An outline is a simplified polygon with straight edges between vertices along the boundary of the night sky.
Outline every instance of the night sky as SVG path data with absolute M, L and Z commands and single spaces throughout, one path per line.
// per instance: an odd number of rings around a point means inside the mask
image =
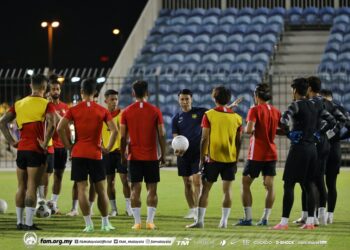
M 48 52 L 47 29 L 43 29 L 40 25 L 43 20 L 60 21 L 60 26 L 54 30 L 53 41 L 53 63 L 55 68 L 73 67 L 77 68 L 88 67 L 112 67 L 122 47 L 137 21 L 148 0 L 97 0 L 93 1 L 71 0 L 42 0 L 22 1 L 14 0 L 12 1 L 1 1 L 0 28 L 0 68 L 15 68 L 26 67 L 35 68 L 48 66 Z M 112 34 L 113 27 L 121 30 L 121 36 L 116 36 Z M 100 60 L 100 56 L 106 56 L 110 59 L 106 63 Z

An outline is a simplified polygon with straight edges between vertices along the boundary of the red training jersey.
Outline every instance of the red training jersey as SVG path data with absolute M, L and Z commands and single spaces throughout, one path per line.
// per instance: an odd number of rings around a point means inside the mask
M 69 120 L 74 122 L 76 140 L 72 150 L 72 157 L 81 158 L 85 158 L 98 160 L 102 160 L 101 143 L 101 134 L 103 122 L 109 122 L 112 118 L 108 110 L 96 103 L 92 101 L 84 101 L 71 108 L 66 112 L 65 118 Z
M 44 140 L 45 130 L 45 122 L 37 121 L 36 122 L 32 122 L 23 124 L 22 129 L 20 129 L 20 133 L 18 145 L 17 150 L 22 151 L 32 151 L 40 153 L 44 153 L 44 151 L 40 146 L 37 139 L 40 138 L 38 139 Z M 54 107 L 53 107 L 52 103 L 48 103 L 44 116 L 48 113 L 54 113 L 55 111 Z M 9 112 L 16 114 L 16 112 L 15 107 L 10 107 Z M 40 98 L 42 97 L 37 97 Z
M 156 107 L 146 102 L 140 102 L 138 101 L 128 106 L 122 113 L 121 116 L 121 125 L 125 125 L 129 134 L 130 139 L 128 160 L 150 161 L 154 161 L 158 160 L 157 151 L 157 126 L 163 123 L 163 119 L 160 110 Z
M 59 116 L 64 117 L 69 108 L 68 105 L 60 101 L 59 102 L 58 104 L 53 103 L 55 109 Z M 57 131 L 56 129 L 52 138 L 53 142 L 54 149 L 55 148 L 64 148 L 64 146 L 61 140 L 58 135 Z
M 248 154 L 248 160 L 261 161 L 273 161 L 277 160 L 277 153 L 276 146 L 274 142 L 275 137 L 281 116 L 281 112 L 270 104 L 260 104 L 250 108 L 248 113 L 246 121 L 255 123 L 255 127 L 253 135 L 250 138 L 250 144 Z

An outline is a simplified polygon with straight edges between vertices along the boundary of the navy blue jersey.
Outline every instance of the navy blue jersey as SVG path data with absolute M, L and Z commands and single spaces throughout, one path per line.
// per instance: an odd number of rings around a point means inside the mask
M 185 136 L 189 141 L 189 147 L 183 157 L 197 155 L 199 158 L 200 148 L 200 143 L 202 131 L 201 124 L 203 116 L 207 109 L 203 108 L 192 107 L 192 109 L 188 112 L 180 112 L 175 115 L 172 119 L 172 133 Z

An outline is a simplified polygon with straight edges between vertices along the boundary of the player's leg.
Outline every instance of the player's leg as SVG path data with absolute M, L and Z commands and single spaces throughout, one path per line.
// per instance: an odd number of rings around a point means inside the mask
M 306 194 L 302 189 L 301 198 L 302 210 L 301 217 L 296 220 L 293 221 L 293 223 L 298 224 L 305 224 L 306 221 L 308 216 L 308 210 L 307 203 Z
M 37 195 L 38 201 L 42 200 L 46 200 L 48 190 L 49 180 L 50 177 L 53 171 L 52 158 L 49 156 L 53 154 L 48 154 L 46 160 L 44 167 L 41 170 L 43 171 L 40 174 L 42 177 L 38 186 L 37 191 Z
M 94 202 L 96 198 L 96 192 L 94 183 L 91 179 L 91 176 L 89 176 L 89 200 L 90 214 L 93 215 L 94 215 L 93 209 L 94 205 Z
M 51 199 L 53 203 L 54 212 L 59 213 L 57 204 L 62 187 L 62 185 L 63 175 L 65 170 L 67 158 L 67 151 L 63 148 L 56 148 L 53 157 L 54 178 L 53 180 L 52 193 Z
M 123 194 L 125 199 L 126 205 L 125 209 L 126 213 L 128 216 L 132 216 L 131 201 L 130 202 L 131 191 L 130 184 L 127 177 L 127 173 L 119 173 L 119 175 L 123 188 Z
M 230 215 L 232 203 L 232 181 L 227 181 L 223 180 L 222 183 L 223 196 L 222 209 L 222 216 L 218 227 L 221 228 L 227 228 L 228 220 L 229 215 Z
M 102 180 L 94 183 L 98 198 L 98 207 L 101 214 L 102 223 L 101 230 L 104 231 L 109 231 L 113 229 L 115 229 L 110 223 L 108 217 L 108 197 L 105 186 L 105 180 Z
M 23 169 L 19 167 L 17 167 L 16 171 L 18 184 L 15 198 L 16 208 L 17 222 L 17 226 L 16 226 L 18 230 L 22 230 L 23 228 L 24 223 L 24 219 L 25 201 L 24 203 L 27 186 L 27 178 L 28 178 L 26 169 Z
M 85 224 L 85 229 L 82 231 L 87 232 L 91 232 L 94 230 L 93 225 L 92 218 L 91 220 L 90 208 L 87 193 L 88 184 L 87 180 L 84 180 L 80 181 L 76 181 L 77 185 L 78 195 L 79 204 L 82 214 L 84 218 Z
M 140 198 L 142 186 L 142 183 L 144 175 L 144 169 L 143 162 L 141 161 L 128 161 L 128 171 L 130 178 L 129 178 L 131 182 L 131 196 L 130 196 L 132 212 L 133 212 L 134 222 L 132 229 L 137 230 L 141 229 L 141 202 Z
M 111 209 L 110 216 L 114 216 L 118 215 L 116 200 L 115 185 L 115 170 L 117 161 L 114 156 L 114 153 L 111 153 L 103 155 L 103 164 L 106 172 L 107 178 L 107 193 L 111 207 Z
M 159 163 L 158 161 L 150 161 L 152 162 L 147 162 L 147 164 L 144 169 L 145 170 L 144 174 L 144 178 L 146 183 L 147 193 L 147 212 L 146 229 L 148 229 L 152 230 L 157 229 L 157 228 L 154 223 L 154 219 L 157 207 L 158 201 L 157 188 L 157 184 L 160 180 L 160 176 Z
M 75 216 L 79 215 L 78 208 L 78 195 L 77 184 L 75 181 L 72 187 L 72 207 L 69 213 L 66 214 L 69 216 Z

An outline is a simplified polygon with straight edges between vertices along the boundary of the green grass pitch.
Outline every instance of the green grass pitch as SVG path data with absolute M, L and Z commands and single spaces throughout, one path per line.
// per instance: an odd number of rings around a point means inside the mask
M 244 215 L 240 199 L 241 181 L 241 169 L 237 174 L 232 188 L 233 200 L 232 210 L 229 220 L 229 229 L 217 229 L 220 218 L 222 194 L 220 180 L 215 184 L 210 194 L 204 229 L 185 229 L 185 225 L 193 222 L 182 218 L 187 212 L 187 206 L 185 201 L 183 183 L 175 170 L 161 169 L 161 181 L 158 188 L 159 202 L 155 222 L 160 230 L 154 231 L 148 231 L 144 229 L 135 232 L 130 229 L 133 224 L 133 218 L 122 215 L 111 218 L 111 222 L 117 228 L 114 232 L 103 233 L 99 232 L 101 222 L 96 204 L 93 219 L 95 227 L 95 232 L 91 234 L 82 233 L 84 222 L 82 216 L 72 218 L 63 215 L 59 215 L 46 219 L 34 219 L 36 223 L 45 230 L 36 232 L 39 237 L 158 237 L 176 237 L 175 245 L 167 248 L 188 249 L 322 249 L 350 249 L 350 171 L 342 170 L 338 178 L 338 201 L 334 218 L 334 224 L 320 227 L 313 231 L 303 231 L 291 223 L 289 231 L 272 231 L 265 227 L 235 227 L 231 225 Z M 24 244 L 23 240 L 24 232 L 15 230 L 16 217 L 15 212 L 14 197 L 16 190 L 16 177 L 14 171 L 1 171 L 0 176 L 0 198 L 7 200 L 9 207 L 6 214 L 0 214 L 0 249 L 28 249 Z M 265 191 L 260 177 L 252 184 L 253 202 L 253 219 L 255 223 L 263 213 Z M 275 180 L 276 199 L 270 219 L 271 227 L 280 220 L 283 194 L 282 170 L 279 170 Z M 64 213 L 68 212 L 71 207 L 71 189 L 70 172 L 67 171 L 64 176 L 63 189 L 59 199 L 60 210 Z M 296 185 L 295 194 L 295 201 L 290 219 L 293 220 L 299 217 L 301 208 L 300 203 L 300 187 Z M 320 241 L 327 241 L 326 245 L 279 245 L 275 241 Z M 120 214 L 124 212 L 125 204 L 122 195 L 120 181 L 117 177 L 117 202 Z M 142 199 L 143 203 L 142 212 L 143 225 L 145 223 L 146 209 L 145 199 L 146 195 L 145 188 L 143 187 Z M 181 245 L 179 241 L 185 238 L 189 238 L 189 245 Z M 37 245 L 33 249 L 44 249 L 45 247 Z M 56 247 L 50 246 L 50 249 L 63 248 L 67 247 Z M 222 241 L 227 241 L 224 246 L 219 245 Z M 271 244 L 258 244 L 264 241 Z M 76 246 L 71 249 L 84 249 Z M 136 248 L 127 246 L 127 250 Z M 149 249 L 154 247 L 136 247 Z M 102 247 L 112 249 L 117 247 Z M 47 197 L 51 198 L 51 192 Z M 83 247 L 90 249 L 94 247 Z

